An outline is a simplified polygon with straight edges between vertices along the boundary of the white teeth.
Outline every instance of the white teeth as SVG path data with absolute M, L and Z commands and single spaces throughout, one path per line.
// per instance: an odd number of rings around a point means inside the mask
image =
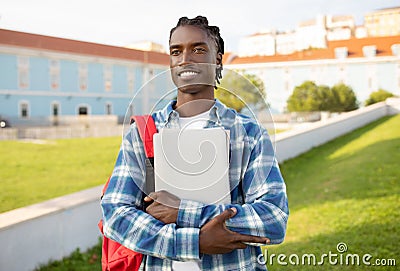
M 194 76 L 198 74 L 197 72 L 189 71 L 185 71 L 181 73 L 180 74 L 181 77 L 185 77 Z

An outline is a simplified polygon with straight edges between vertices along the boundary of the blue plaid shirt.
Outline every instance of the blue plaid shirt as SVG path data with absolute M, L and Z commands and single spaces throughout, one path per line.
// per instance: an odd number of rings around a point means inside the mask
M 104 235 L 135 251 L 146 254 L 139 270 L 172 270 L 172 261 L 200 261 L 201 270 L 225 271 L 230 270 L 266 270 L 266 266 L 258 262 L 257 258 L 262 252 L 260 247 L 252 246 L 225 254 L 211 255 L 199 253 L 199 236 L 200 228 L 211 219 L 230 207 L 235 207 L 238 212 L 233 218 L 227 220 L 226 225 L 230 230 L 244 234 L 268 237 L 274 245 L 284 240 L 289 212 L 285 185 L 274 155 L 274 149 L 268 134 L 255 120 L 237 113 L 216 101 L 210 112 L 210 120 L 205 128 L 221 126 L 230 131 L 230 157 L 229 176 L 231 188 L 231 204 L 219 205 L 208 205 L 189 200 L 181 200 L 176 223 L 165 224 L 140 209 L 143 199 L 141 188 L 145 187 L 145 158 L 144 149 L 135 125 L 131 125 L 129 132 L 125 135 L 108 187 L 101 201 L 104 223 Z M 174 101 L 152 115 L 158 128 L 179 128 L 179 113 L 173 109 Z

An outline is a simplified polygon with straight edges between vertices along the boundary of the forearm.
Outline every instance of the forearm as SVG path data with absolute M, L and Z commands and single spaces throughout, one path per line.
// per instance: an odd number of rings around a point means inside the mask
M 238 213 L 237 215 L 226 223 L 227 227 L 231 230 L 243 234 L 270 238 L 270 244 L 277 244 L 283 242 L 285 236 L 288 214 L 278 207 L 270 203 L 261 200 L 252 204 L 236 205 L 235 207 Z
M 156 219 L 140 209 L 143 201 L 143 195 L 142 188 L 144 187 L 145 173 L 143 146 L 141 142 L 137 140 L 138 136 L 137 131 L 133 125 L 130 131 L 124 139 L 107 189 L 101 201 L 101 205 L 103 213 L 103 229 L 106 236 L 135 251 L 161 258 L 188 260 L 198 259 L 199 255 L 198 248 L 199 230 L 190 228 L 177 228 L 175 224 L 166 224 Z
M 200 228 L 214 217 L 220 214 L 225 210 L 232 207 L 237 208 L 237 215 L 234 217 L 226 221 L 226 225 L 231 230 L 243 234 L 264 237 L 268 237 L 274 244 L 282 242 L 285 235 L 288 216 L 286 208 L 282 208 L 260 199 L 255 202 L 246 204 L 212 205 L 204 206 L 195 213 L 191 212 L 184 215 L 188 218 L 184 222 L 181 217 L 179 223 L 189 225 Z
M 126 247 L 135 251 L 145 254 L 161 258 L 166 258 L 174 260 L 195 260 L 199 259 L 199 229 L 191 228 L 177 228 L 175 223 L 165 224 L 146 213 L 134 207 L 124 206 L 117 207 L 113 204 L 103 203 L 103 210 L 105 210 L 104 227 L 104 232 L 106 236 L 122 244 Z
M 288 216 L 288 211 L 286 191 L 284 183 L 278 168 L 273 168 L 269 174 L 268 185 L 260 187 L 258 191 L 259 195 L 255 194 L 244 196 L 249 200 L 244 204 L 214 205 L 207 205 L 192 201 L 187 201 L 183 200 L 179 210 L 177 223 L 181 226 L 197 227 L 201 227 L 210 220 L 230 207 L 235 207 L 237 210 L 237 215 L 226 222 L 227 227 L 233 231 L 248 235 L 267 237 L 271 240 L 271 243 L 278 243 L 282 242 L 286 231 L 286 227 Z

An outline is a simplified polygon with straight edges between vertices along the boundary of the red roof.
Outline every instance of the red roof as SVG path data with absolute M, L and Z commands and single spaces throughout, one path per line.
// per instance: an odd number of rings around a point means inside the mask
M 163 53 L 143 51 L 114 46 L 100 44 L 80 41 L 48 36 L 34 34 L 1 29 L 0 30 L 0 44 L 20 47 L 54 51 L 79 54 L 114 58 L 137 61 L 147 63 L 166 65 L 169 65 L 169 56 Z
M 365 46 L 375 45 L 377 50 L 376 55 L 377 57 L 384 56 L 392 56 L 391 46 L 394 44 L 400 44 L 400 36 L 390 36 L 388 37 L 374 37 L 359 39 L 353 38 L 348 40 L 330 41 L 328 43 L 328 48 L 320 49 L 312 49 L 293 53 L 289 55 L 258 56 L 242 57 L 237 57 L 228 63 L 225 64 L 241 64 L 260 63 L 277 62 L 310 60 L 327 59 L 335 59 L 335 48 L 342 47 L 347 47 L 348 53 L 348 58 L 352 58 L 363 57 L 363 53 L 362 48 Z

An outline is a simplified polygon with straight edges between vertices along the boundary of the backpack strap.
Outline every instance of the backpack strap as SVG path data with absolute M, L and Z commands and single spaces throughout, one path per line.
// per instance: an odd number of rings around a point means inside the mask
M 154 171 L 154 155 L 153 140 L 153 136 L 157 131 L 154 121 L 151 115 L 139 115 L 135 116 L 131 116 L 130 123 L 131 124 L 135 122 L 141 139 L 144 145 L 145 153 L 146 157 L 145 161 L 146 171 L 146 185 L 144 194 L 147 195 L 155 190 Z M 102 194 L 101 198 L 102 198 L 108 186 L 110 180 L 110 176 L 107 181 L 102 190 Z
M 153 136 L 157 131 L 154 121 L 151 115 L 142 115 L 138 116 L 131 116 L 131 123 L 135 122 L 141 139 L 143 143 L 146 156 L 145 162 L 146 170 L 146 178 L 145 189 L 143 197 L 155 191 L 154 165 L 154 155 L 153 140 Z M 150 204 L 143 201 L 142 208 L 144 210 Z
M 158 132 L 157 131 L 154 121 L 151 115 L 139 115 L 135 116 L 131 116 L 131 123 L 135 122 L 137 126 L 139 134 L 141 138 L 144 145 L 145 153 L 147 158 L 153 158 L 154 156 L 153 139 L 153 135 Z

